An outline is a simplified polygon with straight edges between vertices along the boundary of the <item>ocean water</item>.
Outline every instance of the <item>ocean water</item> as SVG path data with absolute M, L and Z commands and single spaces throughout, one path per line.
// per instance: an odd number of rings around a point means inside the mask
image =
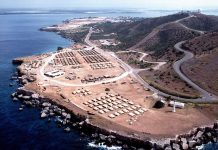
M 39 150 L 54 149 L 58 150 L 99 149 L 105 149 L 105 147 L 92 146 L 88 138 L 81 136 L 79 132 L 75 130 L 68 134 L 64 133 L 63 128 L 57 128 L 55 123 L 40 119 L 39 112 L 40 110 L 33 108 L 26 108 L 21 112 L 18 111 L 20 104 L 19 102 L 13 103 L 10 96 L 15 90 L 19 86 L 15 84 L 12 88 L 8 85 L 13 82 L 15 82 L 10 80 L 11 75 L 16 71 L 16 66 L 11 64 L 11 60 L 16 57 L 32 55 L 55 50 L 59 46 L 68 47 L 72 42 L 62 38 L 54 33 L 44 32 L 38 31 L 39 28 L 58 23 L 65 19 L 95 16 L 109 16 L 113 17 L 122 16 L 145 17 L 153 17 L 170 14 L 177 11 L 140 11 L 135 12 L 131 11 L 93 11 L 93 10 L 62 13 L 58 12 L 54 13 L 41 13 L 33 11 L 27 13 L 14 11 L 12 14 L 4 14 L 5 10 L 0 10 L 0 21 L 1 19 L 0 28 L 0 150 Z M 212 149 L 217 147 L 209 144 L 206 149 Z

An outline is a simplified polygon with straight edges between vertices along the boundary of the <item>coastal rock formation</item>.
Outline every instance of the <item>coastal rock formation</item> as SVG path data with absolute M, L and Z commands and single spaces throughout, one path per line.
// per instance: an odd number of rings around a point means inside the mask
M 29 91 L 23 88 L 19 88 L 16 92 L 11 95 L 15 100 L 18 99 L 26 105 L 29 106 L 37 107 L 42 109 L 40 117 L 43 119 L 48 118 L 55 116 L 55 119 L 59 126 L 66 126 L 64 129 L 65 132 L 69 132 L 71 131 L 70 127 L 79 129 L 82 133 L 87 132 L 87 134 L 90 134 L 91 139 L 98 143 L 104 143 L 109 146 L 115 145 L 122 146 L 123 149 L 137 149 L 135 148 L 142 149 L 148 149 L 171 150 L 179 150 L 194 149 L 198 146 L 211 142 L 213 143 L 217 142 L 218 138 L 218 121 L 213 126 L 207 127 L 197 128 L 191 131 L 187 134 L 177 136 L 177 138 L 170 140 L 170 143 L 161 145 L 147 140 L 136 139 L 132 137 L 126 137 L 122 136 L 110 131 L 106 131 L 93 125 L 89 123 L 88 119 L 85 120 L 81 118 L 71 118 L 76 115 L 69 113 L 67 112 L 69 111 L 59 107 L 55 104 L 52 104 L 49 100 L 32 91 Z M 22 111 L 24 107 L 22 104 L 19 110 Z
M 89 135 L 93 141 L 97 144 L 102 143 L 108 146 L 117 145 L 122 147 L 122 149 L 166 149 L 171 149 L 175 150 L 184 149 L 194 149 L 198 146 L 210 142 L 217 142 L 217 123 L 215 123 L 213 127 L 207 127 L 197 128 L 193 130 L 189 133 L 184 135 L 180 135 L 168 141 L 164 139 L 164 144 L 158 141 L 153 141 L 152 137 L 157 138 L 157 133 L 153 135 L 150 131 L 136 132 L 136 130 L 129 131 L 130 127 L 124 133 L 121 128 L 110 128 L 106 125 L 108 120 L 100 121 L 105 124 L 97 123 L 92 119 L 99 116 L 93 113 L 87 109 L 79 109 L 77 105 L 71 105 L 72 100 L 68 99 L 69 93 L 64 93 L 64 88 L 62 89 L 56 85 L 50 89 L 48 88 L 51 84 L 49 83 L 50 79 L 46 78 L 43 78 L 36 82 L 33 81 L 37 80 L 34 78 L 39 75 L 33 71 L 31 75 L 29 73 L 29 68 L 20 66 L 18 68 L 19 75 L 22 77 L 18 77 L 20 84 L 25 85 L 23 88 L 19 88 L 16 92 L 12 94 L 13 101 L 20 100 L 22 104 L 19 109 L 21 112 L 25 107 L 23 106 L 35 107 L 40 109 L 40 113 L 39 117 L 50 122 L 51 120 L 55 120 L 58 127 L 63 127 L 64 132 L 70 132 L 72 127 L 78 129 L 81 133 L 81 135 Z M 41 62 L 42 68 L 37 68 L 40 69 L 40 74 L 44 74 L 43 69 L 49 62 L 44 61 L 44 62 Z M 156 102 L 156 108 L 164 107 L 165 104 L 161 101 Z M 52 97 L 50 91 L 57 91 L 57 97 Z M 178 132 L 171 128 L 166 132 L 173 132 L 173 136 Z M 166 121 L 168 127 L 168 120 L 162 117 L 162 122 Z M 159 124 L 160 120 L 154 123 L 151 123 L 152 129 L 154 124 Z M 44 96 L 34 92 L 37 91 L 40 93 L 44 93 Z M 185 130 L 177 133 L 183 133 L 188 130 L 186 128 Z M 39 90 L 35 88 L 31 88 L 32 85 L 36 86 Z M 29 86 L 33 91 L 27 90 Z M 18 59 L 14 61 L 17 62 L 23 59 Z M 170 125 L 175 125 L 173 121 Z M 57 55 L 51 55 L 51 58 Z M 22 66 L 24 66 L 32 63 L 28 63 Z M 145 126 L 145 122 L 144 121 L 142 125 Z M 164 31 L 164 35 L 168 33 Z M 181 39 L 179 31 L 179 39 Z M 171 37 L 175 37 L 170 34 L 169 35 Z M 106 90 L 107 91 L 114 90 L 112 89 Z M 30 82 L 35 82 L 31 85 Z M 74 97 L 75 101 L 78 98 Z M 116 127 L 118 122 L 115 122 Z M 193 126 L 196 126 L 196 121 Z M 69 64 L 65 62 L 64 65 Z M 127 84 L 124 82 L 120 84 Z M 180 122 L 187 122 L 185 120 Z M 134 123 L 130 121 L 131 125 Z M 88 37 L 89 34 L 85 33 Z M 185 14 L 179 14 L 183 16 Z M 137 94 L 140 96 L 143 94 Z M 170 116 L 170 122 L 172 119 Z M 192 119 L 193 121 L 198 119 Z M 44 67 L 43 63 L 46 65 Z

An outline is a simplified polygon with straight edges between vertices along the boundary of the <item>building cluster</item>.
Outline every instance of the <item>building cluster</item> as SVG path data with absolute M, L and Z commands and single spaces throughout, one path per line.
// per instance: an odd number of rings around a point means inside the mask
M 104 57 L 101 55 L 92 55 L 84 57 L 83 57 L 87 63 L 97 63 L 108 62 L 108 60 Z
M 73 65 L 79 65 L 80 63 L 76 57 L 75 56 L 73 52 L 61 52 L 63 53 L 58 53 L 55 57 L 54 61 L 53 59 L 55 65 L 60 65 L 64 66 Z
M 112 75 L 103 75 L 101 76 L 96 77 L 92 76 L 88 76 L 81 80 L 82 83 L 86 83 L 93 82 L 101 81 L 105 79 L 112 78 L 116 77 Z
M 83 51 L 78 51 L 78 52 L 82 57 L 90 55 L 99 55 L 99 53 L 97 51 L 93 50 L 81 50 Z
M 38 61 L 32 61 L 31 64 L 31 68 L 38 68 L 42 65 L 42 61 L 40 60 Z
M 108 114 L 108 117 L 112 119 L 126 114 L 127 115 L 131 117 L 132 117 L 143 114 L 143 113 L 147 111 L 147 109 L 142 107 L 143 106 L 134 103 L 134 102 L 127 99 L 123 97 L 118 94 L 114 95 L 115 94 L 105 94 L 105 96 L 102 96 L 98 98 L 93 99 L 83 103 L 83 104 L 92 109 L 100 114 Z
M 74 72 L 70 72 L 68 75 L 67 74 L 65 78 L 69 80 L 75 80 L 77 76 L 76 75 Z
M 83 96 L 91 95 L 92 94 L 90 90 L 82 88 L 80 89 L 75 90 L 71 93 L 74 95 L 78 95 Z
M 100 63 L 94 64 L 90 64 L 90 66 L 93 70 L 102 69 L 114 68 L 115 66 L 110 62 L 106 62 L 108 63 Z

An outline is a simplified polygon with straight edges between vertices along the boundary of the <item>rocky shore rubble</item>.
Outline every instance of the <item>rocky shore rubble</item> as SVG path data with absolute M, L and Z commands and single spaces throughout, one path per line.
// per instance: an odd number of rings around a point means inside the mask
M 19 88 L 16 92 L 11 95 L 14 102 L 21 101 L 21 106 L 18 111 L 22 111 L 26 107 L 36 107 L 41 109 L 40 116 L 43 119 L 48 119 L 49 122 L 53 118 L 57 123 L 57 127 L 63 127 L 65 132 L 70 132 L 72 127 L 80 130 L 82 135 L 87 134 L 96 144 L 103 143 L 108 146 L 116 145 L 122 147 L 122 149 L 139 149 L 144 150 L 142 149 L 171 150 L 183 150 L 196 149 L 196 147 L 210 142 L 215 143 L 218 141 L 218 122 L 214 123 L 214 125 L 210 127 L 199 128 L 193 129 L 190 133 L 182 135 L 177 136 L 175 139 L 171 139 L 169 143 L 165 144 L 158 144 L 145 139 L 145 141 L 138 139 L 138 140 L 131 137 L 125 137 L 117 134 L 113 132 L 106 131 L 90 124 L 88 119 L 84 117 L 78 116 L 69 112 L 69 111 L 64 108 L 62 108 L 56 104 L 55 104 L 50 100 L 32 91 L 25 90 L 24 88 Z

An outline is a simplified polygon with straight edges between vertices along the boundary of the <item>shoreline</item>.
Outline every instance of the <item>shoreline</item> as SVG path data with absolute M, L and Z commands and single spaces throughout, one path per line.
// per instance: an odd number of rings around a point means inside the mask
M 87 134 L 87 136 L 97 144 L 102 142 L 108 146 L 120 146 L 125 149 L 125 147 L 129 148 L 132 147 L 151 149 L 153 148 L 164 149 L 176 147 L 195 147 L 203 145 L 201 144 L 206 144 L 210 142 L 217 143 L 218 137 L 218 122 L 214 123 L 214 125 L 207 125 L 195 128 L 181 135 L 176 135 L 175 138 L 153 138 L 148 136 L 147 140 L 131 136 L 123 135 L 113 131 L 109 129 L 103 128 L 95 124 L 90 123 L 84 114 L 74 113 L 75 110 L 71 110 L 64 105 L 60 104 L 52 99 L 39 94 L 34 91 L 28 90 L 21 87 L 16 92 L 12 94 L 12 97 L 20 101 L 27 106 L 34 107 L 43 108 L 42 103 L 50 103 L 51 105 L 55 105 L 64 110 L 71 115 L 72 119 L 77 121 L 68 125 L 71 127 L 76 128 L 83 134 Z M 36 100 L 38 96 L 39 104 L 40 105 L 36 106 L 31 104 L 31 99 Z M 211 137 L 208 139 L 204 139 L 207 134 Z M 185 140 L 186 138 L 186 142 L 181 143 L 181 140 Z M 50 118 L 49 116 L 43 117 L 40 118 Z M 67 124 L 63 125 L 57 125 L 63 127 Z M 115 140 L 111 142 L 111 138 Z M 190 140 L 192 139 L 196 139 L 196 141 Z M 33 95 L 39 95 L 35 97 Z M 118 143 L 115 142 L 118 140 Z M 64 130 L 67 132 L 69 131 Z M 202 137 L 204 140 L 203 142 Z M 55 116 L 58 114 L 54 115 Z
M 174 149 L 180 147 L 195 147 L 200 144 L 198 139 L 189 141 L 190 137 L 192 139 L 198 135 L 200 131 L 203 132 L 199 138 L 202 138 L 203 135 L 208 133 L 208 130 L 213 132 L 211 133 L 217 132 L 217 123 L 215 123 L 213 127 L 207 128 L 201 128 L 193 129 L 189 134 L 185 134 L 177 137 L 165 140 L 159 135 L 154 135 L 160 138 L 152 139 L 153 135 L 149 133 L 140 133 L 140 137 L 133 129 L 130 133 L 133 135 L 129 137 L 128 128 L 124 129 L 121 133 L 117 132 L 115 128 L 113 132 L 108 126 L 103 127 L 108 123 L 110 123 L 110 121 L 104 119 L 105 123 L 97 124 L 100 122 L 93 122 L 95 123 L 90 122 L 88 117 L 93 116 L 93 114 L 88 111 L 86 112 L 75 105 L 73 106 L 66 106 L 68 105 L 67 101 L 63 101 L 58 99 L 53 99 L 51 95 L 47 94 L 37 94 L 41 92 L 36 89 L 28 87 L 28 85 L 24 87 L 28 89 L 28 90 L 24 89 L 25 90 L 19 89 L 17 90 L 21 90 L 22 95 L 17 93 L 13 94 L 15 98 L 22 100 L 25 104 L 31 106 L 31 99 L 33 94 L 38 95 L 42 101 L 41 103 L 46 101 L 59 107 L 66 110 L 65 112 L 70 113 L 73 118 L 79 121 L 77 126 L 80 126 L 77 128 L 81 129 L 85 128 L 85 132 L 93 132 L 99 135 L 91 134 L 91 138 L 93 136 L 101 139 L 99 141 L 108 142 L 110 146 L 111 139 L 123 141 L 121 145 L 125 149 L 126 145 L 127 145 L 127 149 L 133 145 L 138 147 L 136 148 L 145 147 L 149 149 L 153 148 L 166 149 L 170 147 Z M 25 76 L 29 75 L 24 72 L 21 67 L 19 72 L 22 72 L 23 77 L 20 77 L 24 84 L 30 82 Z M 25 62 L 25 57 L 23 58 L 13 60 L 13 63 L 21 65 Z M 50 116 L 43 112 L 40 116 L 44 119 Z M 47 106 L 42 109 L 48 112 L 47 108 L 49 111 L 51 106 L 46 104 Z M 217 137 L 211 139 L 209 140 L 217 142 Z M 208 139 L 204 139 L 200 142 L 204 143 Z M 181 141 L 182 138 L 187 138 L 186 141 Z M 40 108 L 42 104 L 39 104 Z M 119 143 L 114 142 L 118 145 Z M 127 144 L 122 144 L 124 143 L 129 143 Z M 36 98 L 35 96 L 34 102 Z M 112 123 L 115 125 L 117 124 Z M 43 114 L 43 118 L 42 115 Z

